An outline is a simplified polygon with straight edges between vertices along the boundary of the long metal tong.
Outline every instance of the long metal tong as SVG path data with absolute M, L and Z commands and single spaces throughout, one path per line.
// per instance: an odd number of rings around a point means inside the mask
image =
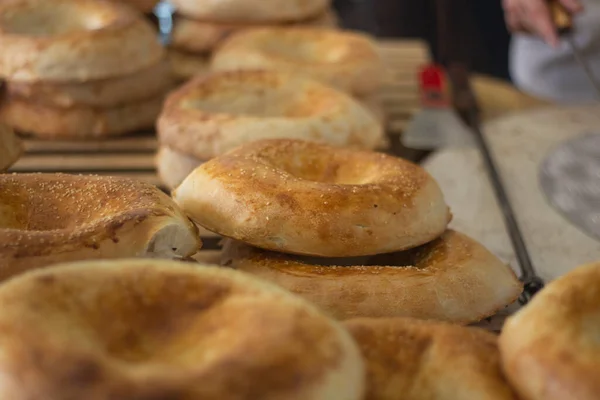
M 544 285 L 543 280 L 537 275 L 509 198 L 506 191 L 486 138 L 481 130 L 480 117 L 480 111 L 477 99 L 470 84 L 469 73 L 467 66 L 470 55 L 468 44 L 474 32 L 473 21 L 469 17 L 469 9 L 471 2 L 467 0 L 437 0 L 438 37 L 441 61 L 447 65 L 447 69 L 452 88 L 454 106 L 470 128 L 476 145 L 482 156 L 487 173 L 502 213 L 505 225 L 521 270 L 521 280 L 524 285 L 524 290 L 520 298 L 522 304 L 527 303 Z
M 460 64 L 452 64 L 448 69 L 448 73 L 453 86 L 455 105 L 467 124 L 471 129 L 474 140 L 482 156 L 486 170 L 502 212 L 504 222 L 521 269 L 521 279 L 524 284 L 524 290 L 520 300 L 522 304 L 527 303 L 544 285 L 543 281 L 536 273 L 514 211 L 504 186 L 496 164 L 487 141 L 480 127 L 480 114 L 477 100 L 471 88 L 467 68 Z

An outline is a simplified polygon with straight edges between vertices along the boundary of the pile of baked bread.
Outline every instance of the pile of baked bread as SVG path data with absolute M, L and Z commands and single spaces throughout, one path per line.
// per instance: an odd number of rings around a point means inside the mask
M 267 138 L 289 138 L 310 140 L 339 146 L 372 149 L 383 146 L 385 142 L 383 126 L 370 111 L 355 99 L 343 92 L 314 80 L 298 74 L 263 70 L 244 70 L 213 73 L 208 76 L 194 79 L 168 96 L 157 124 L 159 147 L 156 162 L 159 175 L 167 186 L 172 188 L 178 185 L 195 167 L 240 145 Z
M 385 68 L 373 41 L 363 34 L 312 28 L 284 27 L 247 28 L 231 36 L 213 53 L 209 74 L 199 76 L 169 94 L 157 123 L 159 146 L 156 163 L 159 174 L 166 187 L 174 188 L 198 165 L 239 145 L 265 138 L 286 138 L 310 140 L 334 145 L 367 149 L 382 149 L 388 145 L 384 131 L 385 120 L 377 94 L 385 74 Z
M 266 2 L 258 0 L 244 1 L 240 2 L 236 0 L 214 1 L 172 0 L 172 4 L 176 10 L 176 14 L 174 18 L 169 54 L 175 75 L 179 79 L 186 80 L 197 74 L 207 71 L 210 57 L 228 37 L 245 30 L 254 28 L 271 26 L 275 27 L 306 26 L 325 28 L 336 28 L 337 20 L 334 12 L 330 8 L 330 0 L 311 0 L 299 2 L 281 1 L 270 1 Z
M 104 0 L 0 0 L 0 76 L 7 82 L 0 117 L 8 126 L 0 125 L 0 170 L 5 170 L 19 155 L 22 148 L 12 129 L 46 138 L 95 138 L 122 134 L 153 125 L 158 115 L 158 172 L 173 190 L 171 197 L 152 185 L 125 178 L 59 174 L 0 174 L 0 400 L 134 399 L 138 400 L 285 399 L 305 400 L 600 399 L 598 327 L 600 263 L 584 266 L 552 283 L 507 321 L 500 335 L 466 325 L 486 318 L 514 303 L 523 288 L 512 270 L 475 240 L 447 227 L 452 215 L 436 182 L 418 165 L 374 151 L 386 145 L 381 115 L 373 105 L 385 70 L 371 39 L 359 34 L 298 25 L 329 25 L 328 1 L 172 0 L 178 10 L 171 48 L 195 66 L 212 52 L 211 75 L 196 77 L 170 95 L 162 108 L 162 97 L 171 87 L 171 71 L 155 32 L 141 13 L 130 6 Z M 202 229 L 225 237 L 219 266 L 198 263 Z M 153 1 L 129 0 L 147 12 Z
M 511 270 L 471 238 L 446 229 L 450 214 L 437 185 L 421 167 L 384 154 L 287 139 L 271 139 L 243 145 L 196 168 L 173 193 L 173 199 L 150 185 L 123 178 L 48 174 L 0 174 L 0 342 L 1 398 L 20 400 L 36 398 L 69 399 L 364 399 L 595 399 L 600 393 L 595 374 L 600 365 L 596 336 L 600 264 L 585 266 L 552 283 L 507 322 L 499 338 L 490 332 L 463 324 L 485 318 L 514 300 L 522 288 Z M 227 237 L 222 266 L 183 262 L 201 248 L 198 230 L 188 218 Z
M 172 86 L 169 67 L 163 49 L 157 41 L 155 30 L 140 12 L 126 5 L 95 0 L 28 0 L 0 3 L 0 77 L 6 80 L 6 90 L 0 112 L 0 118 L 7 124 L 22 132 L 31 133 L 43 138 L 95 138 L 116 135 L 152 127 L 161 108 L 164 95 Z
M 337 318 L 407 316 L 465 323 L 474 322 L 491 315 L 516 299 L 522 288 L 512 270 L 476 242 L 457 232 L 446 230 L 451 216 L 437 183 L 420 167 L 404 160 L 379 153 L 347 149 L 304 141 L 281 139 L 254 142 L 208 161 L 193 171 L 173 193 L 174 199 L 192 220 L 203 227 L 231 239 L 224 246 L 224 265 L 260 276 L 305 297 Z
M 267 27 L 246 30 L 230 38 L 213 55 L 210 66 L 212 71 L 267 70 L 290 72 L 312 78 L 350 94 L 372 109 L 379 118 L 384 117 L 379 104 L 378 92 L 387 72 L 374 42 L 365 34 L 347 31 L 300 28 L 285 28 Z
M 212 137 L 220 136 L 222 114 L 255 116 L 273 126 L 269 137 L 288 137 L 322 141 L 322 124 L 329 124 L 326 142 L 372 149 L 373 131 L 380 129 L 378 148 L 387 146 L 382 128 L 384 121 L 377 94 L 386 71 L 373 41 L 366 34 L 290 24 L 314 16 L 320 20 L 330 13 L 328 0 L 314 0 L 298 3 L 270 1 L 269 5 L 241 0 L 222 2 L 174 1 L 177 11 L 171 44 L 172 49 L 214 53 L 208 69 L 211 73 L 206 82 L 197 77 L 194 84 L 173 92 L 163 110 L 169 122 L 159 121 L 159 134 L 165 157 L 193 165 L 222 153 L 217 145 L 210 151 L 197 149 L 214 147 Z M 141 13 L 123 2 L 102 0 L 20 0 L 2 3 L 0 10 L 0 77 L 7 82 L 0 114 L 0 120 L 18 131 L 47 139 L 97 139 L 134 132 L 154 126 L 162 106 L 165 94 L 173 88 L 173 76 L 177 74 L 177 63 L 168 62 L 155 30 Z M 174 123 L 181 126 L 205 123 L 209 128 L 209 135 L 182 150 L 183 155 L 168 153 L 168 149 L 175 150 L 161 128 Z M 206 98 L 212 93 L 205 90 L 217 81 L 230 86 L 229 93 L 237 99 Z M 289 74 L 291 82 L 275 89 L 259 72 Z M 331 92 L 323 97 L 324 89 L 295 91 L 301 77 L 330 87 Z M 251 133 L 238 129 L 233 135 L 235 144 L 254 140 Z M 334 94 L 333 89 L 350 96 L 369 112 L 370 116 L 340 95 Z M 286 135 L 299 119 L 306 129 L 301 133 Z M 342 126 L 339 117 L 357 114 L 347 126 Z M 179 116 L 172 113 L 173 108 L 189 110 Z M 356 129 L 355 119 L 369 120 Z M 288 107 L 270 106 L 281 99 Z M 137 5 L 146 10 L 152 3 Z M 325 120 L 334 114 L 336 121 Z M 238 72 L 246 83 L 241 85 Z M 320 126 L 308 129 L 313 122 Z M 268 111 L 260 110 L 263 103 Z

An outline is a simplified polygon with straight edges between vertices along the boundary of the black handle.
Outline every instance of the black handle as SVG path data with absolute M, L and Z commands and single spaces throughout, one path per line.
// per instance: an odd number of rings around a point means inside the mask
M 550 11 L 552 20 L 557 29 L 557 30 L 560 35 L 567 34 L 571 32 L 573 28 L 573 19 L 571 13 L 557 0 L 549 0 L 548 4 Z

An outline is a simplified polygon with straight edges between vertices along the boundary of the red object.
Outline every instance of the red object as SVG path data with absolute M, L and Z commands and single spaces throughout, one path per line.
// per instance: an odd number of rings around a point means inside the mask
M 421 89 L 428 90 L 443 90 L 445 81 L 444 74 L 442 67 L 438 65 L 434 64 L 429 64 L 429 65 L 422 67 L 419 72 L 419 81 Z
M 442 66 L 435 64 L 429 64 L 419 69 L 418 75 L 421 98 L 421 106 L 425 108 L 435 108 L 437 109 L 449 107 L 449 102 L 446 94 L 444 90 L 445 86 L 445 74 Z

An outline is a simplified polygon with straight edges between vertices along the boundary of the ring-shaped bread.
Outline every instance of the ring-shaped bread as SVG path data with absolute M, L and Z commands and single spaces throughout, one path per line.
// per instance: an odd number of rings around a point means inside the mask
M 168 96 L 157 124 L 158 136 L 161 143 L 174 149 L 204 160 L 217 156 L 248 142 L 263 139 L 284 138 L 310 140 L 327 143 L 337 146 L 348 146 L 372 149 L 381 144 L 384 134 L 382 126 L 373 114 L 348 95 L 318 82 L 295 75 L 270 71 L 241 71 L 217 73 L 194 79 Z
M 207 74 L 210 68 L 208 56 L 201 54 L 194 54 L 177 50 L 171 48 L 168 51 L 167 55 L 173 77 L 179 81 L 186 81 L 193 77 Z
M 161 180 L 169 189 L 173 189 L 181 184 L 182 181 L 196 168 L 204 162 L 194 157 L 178 151 L 174 150 L 167 146 L 159 146 L 156 156 L 155 161 L 158 176 Z
M 217 71 L 243 70 L 254 69 L 271 70 L 301 74 L 328 84 L 354 95 L 360 96 L 372 93 L 379 88 L 386 74 L 384 65 L 374 42 L 365 34 L 327 29 L 296 27 L 283 28 L 271 27 L 248 29 L 232 36 L 215 52 L 211 61 L 211 69 Z
M 588 265 L 582 266 L 551 282 L 531 300 L 531 302 L 506 321 L 500 337 L 500 347 L 505 370 L 509 380 L 523 399 L 532 400 L 560 400 L 567 399 L 590 400 L 600 398 L 600 381 L 597 376 L 600 369 L 600 344 L 598 338 L 600 319 L 600 261 Z
M 444 232 L 451 216 L 438 185 L 424 169 L 408 161 L 380 153 L 341 148 L 305 141 L 279 139 L 254 142 L 208 161 L 193 171 L 173 193 L 175 200 L 196 223 L 212 231 L 262 248 L 290 253 L 332 257 L 360 256 L 391 252 L 415 247 L 433 240 Z
M 497 336 L 480 328 L 458 326 L 453 324 L 404 318 L 377 319 L 361 318 L 349 320 L 344 323 L 361 349 L 364 359 L 367 372 L 367 393 L 364 399 L 373 400 L 468 400 L 516 400 L 517 398 L 503 374 L 497 343 Z
M 233 34 L 249 28 L 255 28 L 256 24 L 242 23 L 222 23 L 211 21 L 205 21 L 188 18 L 180 15 L 177 15 L 173 24 L 170 46 L 176 49 L 192 53 L 206 53 L 214 51 L 223 41 Z M 337 16 L 333 10 L 328 10 L 317 16 L 307 20 L 291 22 L 295 24 L 317 27 L 330 28 L 336 28 L 338 24 Z
M 0 286 L 0 369 L 2 373 L 1 398 L 13 400 L 42 399 L 153 399 L 220 400 L 230 399 L 361 400 L 364 392 L 364 367 L 357 347 L 344 327 L 329 319 L 310 304 L 274 286 L 241 273 L 221 268 L 170 261 L 124 259 L 120 260 L 71 263 L 22 275 Z
M 63 108 L 27 101 L 14 97 L 7 97 L 0 109 L 0 118 L 19 132 L 31 134 L 44 139 L 95 139 L 104 137 L 117 136 L 145 129 L 152 128 L 162 107 L 164 95 L 160 94 L 149 99 L 109 108 L 98 108 L 86 106 Z
M 30 269 L 43 267 L 58 262 L 101 258 L 146 257 L 179 258 L 190 256 L 196 252 L 201 244 L 196 228 L 167 195 L 151 185 L 126 178 L 56 174 L 0 174 L 0 281 Z
M 163 184 L 170 190 L 178 186 L 193 170 L 204 162 L 186 154 L 174 150 L 166 146 L 159 146 L 155 159 L 157 173 Z M 200 226 L 197 226 L 200 238 L 213 238 L 220 236 Z
M 109 108 L 149 99 L 164 94 L 173 87 L 173 80 L 169 64 L 165 59 L 149 67 L 139 71 L 119 77 L 79 82 L 65 82 L 61 83 L 49 82 L 37 82 L 33 83 L 10 81 L 6 84 L 9 97 L 13 97 L 57 107 L 72 107 L 83 106 Z
M 171 2 L 179 13 L 193 19 L 229 23 L 236 22 L 259 23 L 281 23 L 308 19 L 326 10 L 331 0 L 304 0 L 298 1 L 280 0 L 173 0 Z
M 0 2 L 0 76 L 9 80 L 26 81 L 81 81 L 114 77 L 136 72 L 155 64 L 163 57 L 164 51 L 159 42 L 155 30 L 143 16 L 130 7 L 104 0 L 15 0 Z
M 492 315 L 515 300 L 521 294 L 522 286 L 512 270 L 480 244 L 465 235 L 449 230 L 436 240 L 411 250 L 368 257 L 331 259 L 296 256 L 262 250 L 237 241 L 227 240 L 224 246 L 222 261 L 223 265 L 252 274 L 276 284 L 307 299 L 338 319 L 346 319 L 354 317 L 409 317 L 440 320 L 458 323 L 471 323 Z
M 9 126 L 0 123 L 0 172 L 2 172 L 9 168 L 19 158 L 23 151 L 22 143 Z

